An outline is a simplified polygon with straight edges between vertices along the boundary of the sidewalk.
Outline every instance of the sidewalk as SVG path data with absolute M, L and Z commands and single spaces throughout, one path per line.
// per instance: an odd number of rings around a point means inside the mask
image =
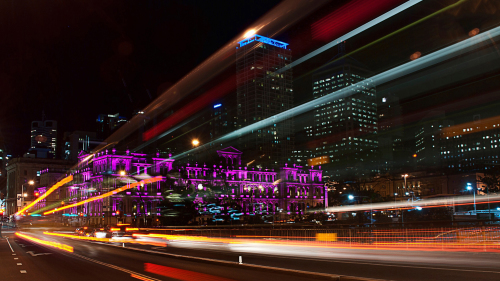
M 0 238 L 0 264 L 3 266 L 0 266 L 0 276 L 2 276 L 2 280 L 20 280 L 20 273 L 19 269 L 17 265 L 18 260 L 14 259 L 19 257 L 16 255 L 14 256 L 10 246 L 6 238 L 4 237 L 12 237 L 12 235 L 3 235 L 4 238 Z M 9 241 L 11 243 L 13 242 Z

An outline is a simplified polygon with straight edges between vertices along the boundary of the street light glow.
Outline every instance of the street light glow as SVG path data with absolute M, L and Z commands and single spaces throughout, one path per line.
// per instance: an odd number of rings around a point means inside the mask
M 348 195 L 348 199 L 351 200 L 355 199 L 354 198 L 354 196 L 352 195 Z
M 254 35 L 255 33 L 256 35 L 256 31 L 255 29 L 251 29 L 249 30 L 244 34 L 244 38 L 248 38 Z
M 193 139 L 195 140 L 192 140 L 192 144 L 195 146 L 198 146 L 199 145 L 199 141 L 197 139 Z
M 32 180 L 31 179 L 28 183 L 31 185 L 34 185 L 34 181 Z
M 125 176 L 126 174 L 126 172 L 124 171 L 120 171 L 120 176 Z

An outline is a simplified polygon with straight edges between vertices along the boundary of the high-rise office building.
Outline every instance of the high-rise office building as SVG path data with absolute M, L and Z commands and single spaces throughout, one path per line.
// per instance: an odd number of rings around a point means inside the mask
M 355 86 L 354 93 L 346 97 L 337 99 L 333 99 L 317 106 L 312 112 L 314 116 L 313 124 L 304 129 L 314 143 L 315 163 L 324 165 L 324 169 L 326 174 L 335 178 L 340 178 L 355 171 L 362 172 L 356 174 L 361 175 L 366 172 L 376 172 L 375 164 L 371 163 L 378 144 L 376 137 L 378 129 L 378 120 L 375 87 L 369 77 L 370 73 L 362 64 L 351 57 L 345 55 L 345 49 L 342 43 L 339 47 L 339 53 L 332 60 L 316 71 L 313 75 L 313 98 L 316 99 L 330 94 L 346 87 Z
M 33 121 L 31 125 L 31 141 L 30 154 L 36 155 L 37 158 L 52 158 L 56 155 L 57 143 L 57 121 L 51 120 L 44 120 L 40 121 Z
M 236 52 L 237 96 L 237 128 L 245 127 L 292 108 L 293 104 L 292 71 L 288 70 L 278 73 L 276 71 L 291 63 L 291 50 L 287 48 L 288 44 L 259 35 L 255 35 L 240 42 Z M 277 123 L 270 127 L 256 129 L 239 139 L 238 148 L 244 152 L 249 161 L 257 159 L 267 165 L 282 164 L 290 160 L 293 147 L 293 118 L 289 118 Z

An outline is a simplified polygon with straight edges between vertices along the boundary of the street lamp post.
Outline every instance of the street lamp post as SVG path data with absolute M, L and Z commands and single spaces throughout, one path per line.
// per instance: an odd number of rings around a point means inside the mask
M 24 189 L 24 185 L 26 184 L 22 184 L 21 202 L 21 209 L 20 207 L 21 211 L 24 206 L 24 201 L 25 199 L 23 198 L 27 197 L 27 193 L 25 193 Z M 30 185 L 34 185 L 34 181 L 33 180 L 29 180 L 31 181 L 28 181 L 29 186 Z
M 476 193 L 474 188 L 472 187 L 471 183 L 467 183 L 467 187 L 466 187 L 468 191 L 473 191 L 474 201 L 474 214 L 477 215 L 476 204 L 475 197 L 475 193 Z
M 360 196 L 348 195 L 348 199 L 350 200 L 354 200 L 355 197 L 365 198 L 369 198 L 370 202 L 370 224 L 373 224 L 373 208 L 372 201 L 371 197 L 367 196 Z M 357 200 L 356 201 L 357 203 Z
M 401 176 L 404 178 L 404 188 L 406 189 L 407 188 L 407 184 L 406 179 L 408 176 L 408 174 L 405 174 Z

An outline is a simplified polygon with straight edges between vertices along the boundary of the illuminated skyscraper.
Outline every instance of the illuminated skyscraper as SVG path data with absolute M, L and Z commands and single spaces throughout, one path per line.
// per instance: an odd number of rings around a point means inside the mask
M 366 172 L 373 172 L 374 167 L 370 159 L 376 151 L 378 142 L 375 137 L 378 130 L 378 124 L 375 86 L 369 78 L 370 74 L 363 65 L 351 57 L 345 55 L 344 45 L 340 44 L 339 53 L 328 63 L 313 74 L 313 98 L 316 99 L 350 86 L 355 86 L 355 93 L 344 98 L 334 99 L 318 106 L 313 110 L 314 122 L 305 130 L 309 137 L 313 140 L 314 146 L 315 163 L 325 165 L 325 173 L 338 178 L 351 172 L 361 175 Z
M 250 125 L 292 108 L 293 104 L 292 71 L 288 70 L 278 74 L 276 71 L 291 63 L 291 50 L 287 48 L 288 44 L 258 35 L 255 35 L 240 42 L 236 54 L 237 94 L 237 129 Z M 239 139 L 238 147 L 248 156 L 248 160 L 256 160 L 269 165 L 281 164 L 290 160 L 293 147 L 293 119 L 289 118 L 270 127 L 257 129 Z

